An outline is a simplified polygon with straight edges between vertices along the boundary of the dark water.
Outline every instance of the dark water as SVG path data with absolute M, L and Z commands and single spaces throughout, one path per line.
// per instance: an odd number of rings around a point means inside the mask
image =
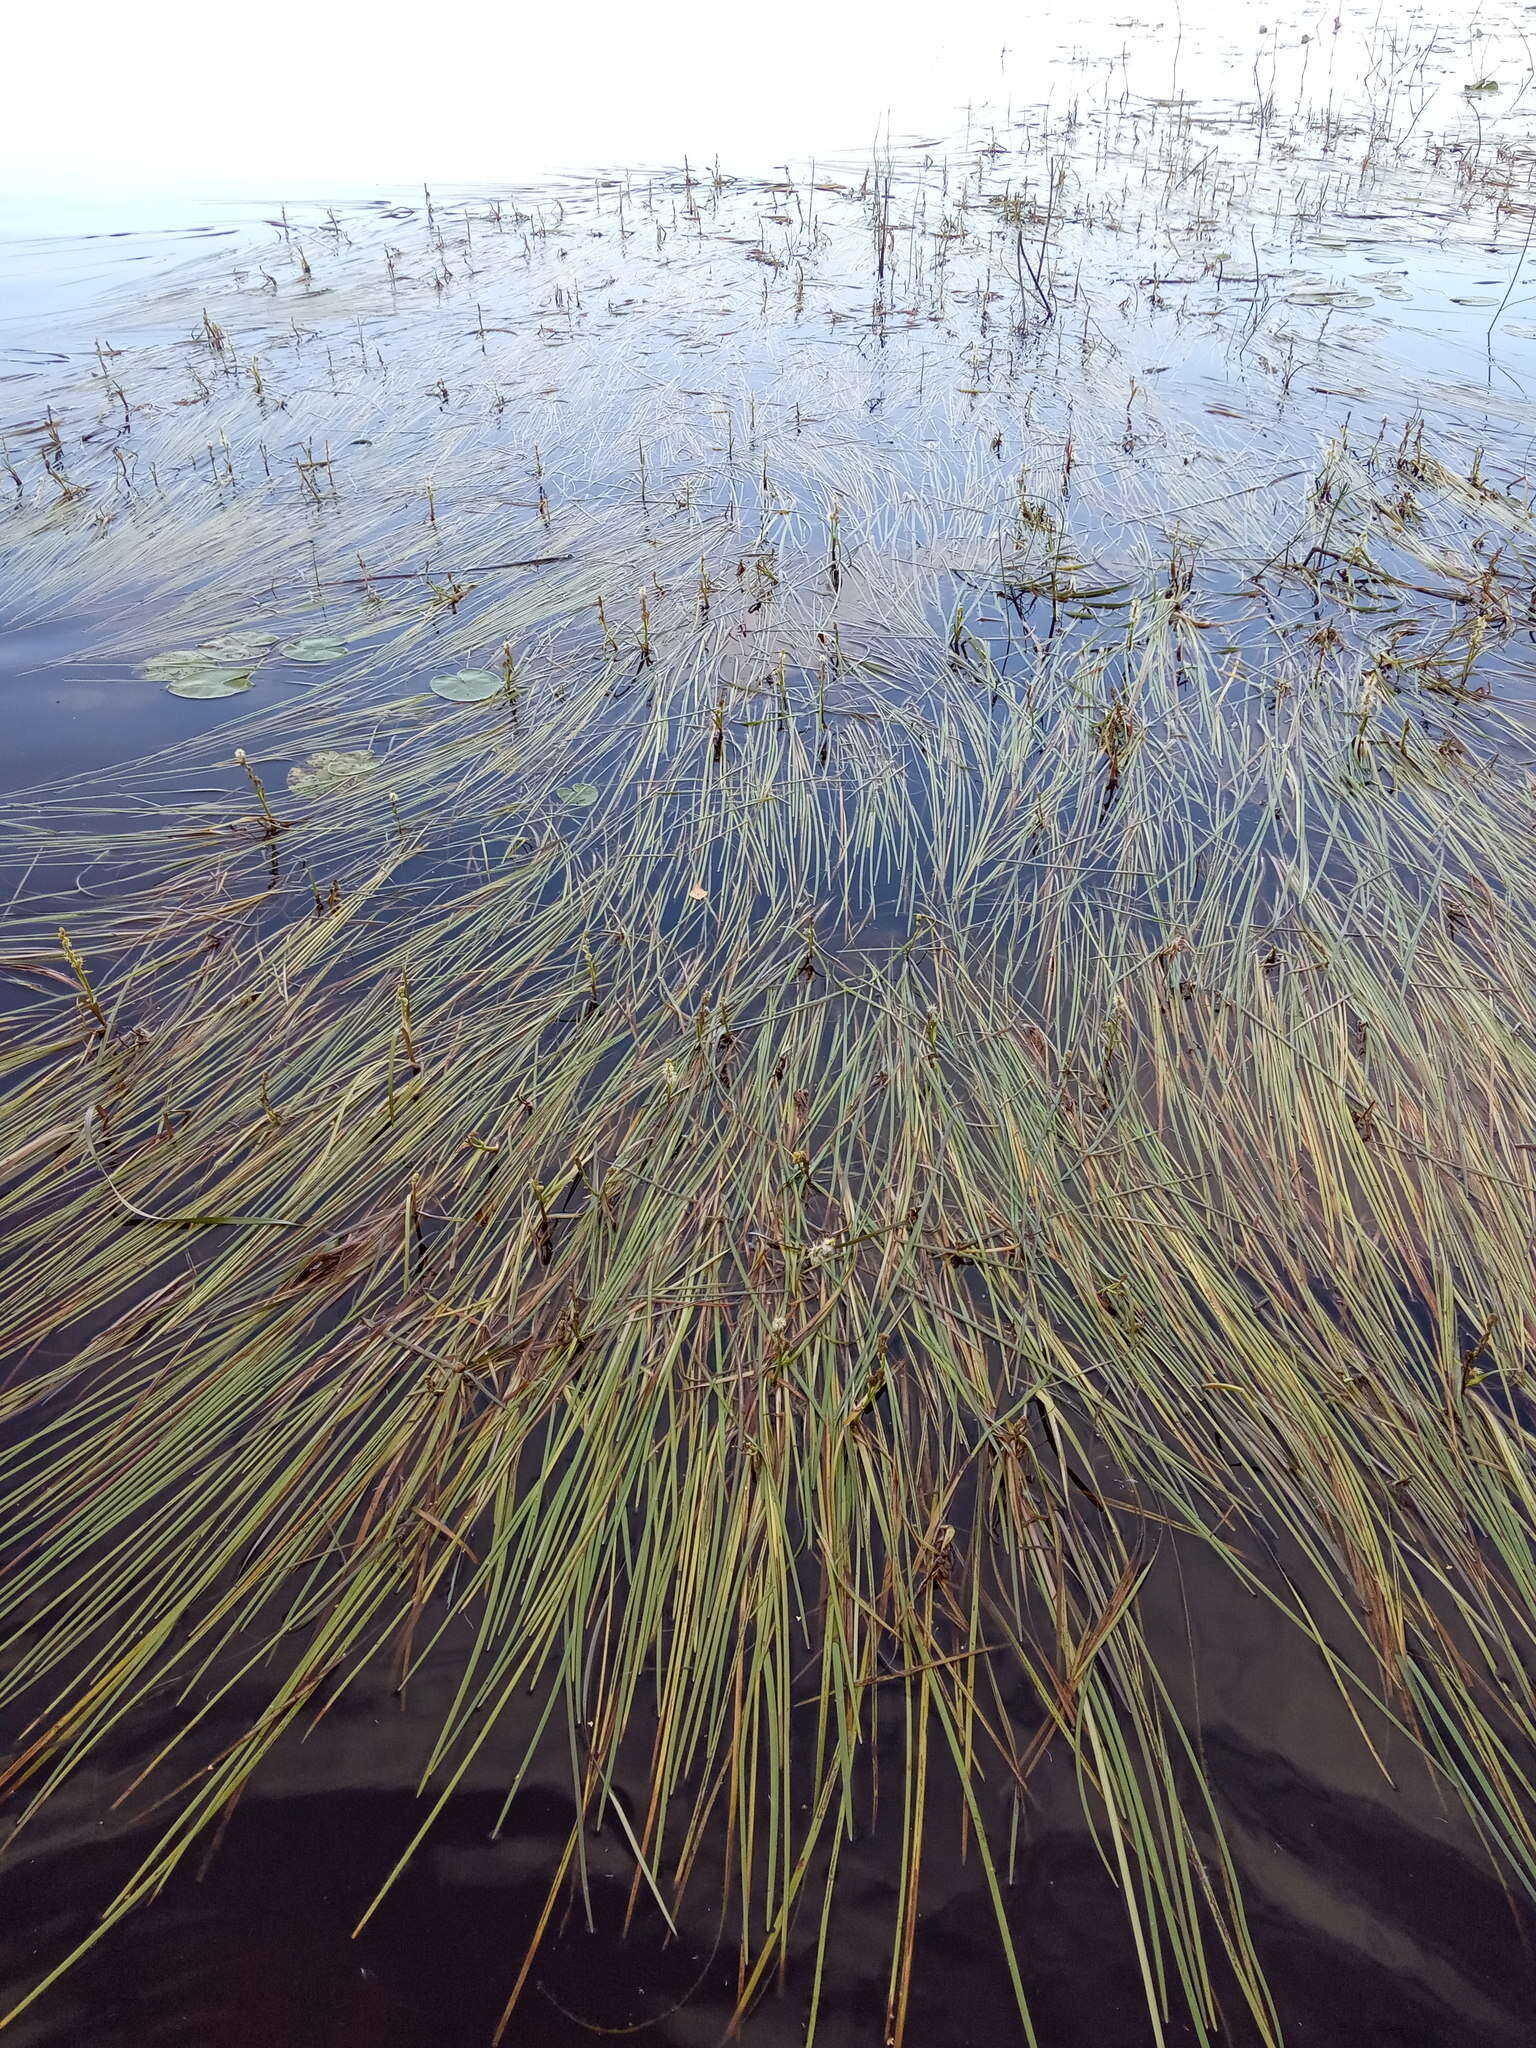
M 237 699 L 224 704 L 184 704 L 137 678 L 131 663 L 106 661 L 93 663 L 85 675 L 71 659 L 83 636 L 81 621 L 60 621 L 12 630 L 0 637 L 0 715 L 7 737 L 0 765 L 5 790 L 22 790 L 64 774 L 94 774 L 205 731 L 241 710 Z
M 401 1700 L 384 1675 L 363 1678 L 275 1751 L 209 1846 L 198 1847 L 161 1894 L 107 1934 L 13 2033 L 30 2048 L 90 2042 L 102 2048 L 478 2048 L 493 2035 L 542 1915 L 574 1815 L 568 1765 L 546 1757 L 505 1812 L 503 1789 L 527 1732 L 513 1715 L 360 1933 L 356 1924 L 422 1818 L 412 1785 L 456 1674 L 451 1655 L 428 1663 Z M 1406 1748 L 1375 1730 L 1392 1782 L 1372 1763 L 1324 1668 L 1259 1599 L 1240 1595 L 1210 1557 L 1181 1548 L 1149 1586 L 1153 1634 L 1189 1647 L 1167 1660 L 1220 1800 L 1256 1940 L 1290 2042 L 1316 2048 L 1351 2038 L 1390 2048 L 1516 2048 L 1532 2039 L 1536 1919 L 1502 1884 L 1469 1828 Z M 564 2047 L 613 2036 L 678 2047 L 723 2038 L 736 2003 L 735 1935 L 719 1861 L 706 1853 L 676 1911 L 678 1935 L 664 1930 L 620 1831 L 611 1825 L 588 1833 L 587 1901 L 563 1893 L 505 2038 Z M 1069 1763 L 1054 1753 L 1037 1774 L 1016 1845 L 1006 1904 L 1040 2043 L 1140 2048 L 1152 2038 L 1137 1963 L 1116 1893 L 1084 1822 Z M 14 1845 L 0 1871 L 0 1982 L 17 1991 L 48 1961 L 82 1940 L 150 1843 L 152 1831 L 105 1808 L 102 1789 L 175 1725 L 167 1702 L 119 1730 L 109 1753 Z M 965 2048 L 1020 2038 L 1018 2016 L 976 1857 L 962 1858 L 959 1802 L 941 1774 L 934 1788 L 909 2025 L 914 2039 Z M 844 1853 L 816 2039 L 849 2048 L 883 2035 L 900 1832 L 895 1804 Z M 804 2040 L 810 1908 L 791 1945 L 790 1979 L 746 2020 L 743 2039 L 770 2048 Z M 1259 2039 L 1227 1985 L 1224 2040 Z M 900 1731 L 891 1715 L 875 1747 L 887 1770 L 899 1763 Z M 638 1821 L 646 1782 L 619 1770 L 618 1795 Z M 1176 2013 L 1162 2037 L 1182 2047 L 1199 2037 Z M 238 1689 L 220 1710 L 231 1733 L 246 1725 Z
M 301 2048 L 475 2048 L 493 2033 L 522 1950 L 545 1903 L 544 1861 L 562 1847 L 571 1811 L 522 1798 L 501 1841 L 486 1839 L 500 1802 L 494 1793 L 454 1801 L 387 1907 L 361 1938 L 349 1938 L 360 1899 L 359 1866 L 381 1867 L 413 1824 L 409 1801 L 385 1791 L 364 1789 L 245 1803 L 201 1883 L 180 1882 L 80 1965 L 41 2019 L 16 2025 L 22 2042 L 241 2048 L 280 2041 Z M 1256 1906 L 1254 1925 L 1290 2039 L 1314 2048 L 1348 2037 L 1404 2048 L 1528 2042 L 1532 1966 L 1494 1881 L 1436 1838 L 1393 1826 L 1378 1804 L 1310 1784 L 1275 1758 L 1249 1758 L 1223 1775 L 1244 1785 L 1277 1897 Z M 510 2039 L 569 2045 L 620 2030 L 645 2044 L 720 2038 L 734 2004 L 734 1965 L 688 1938 L 661 1948 L 643 1927 L 621 1934 L 629 1874 L 603 1875 L 600 1844 L 591 1889 L 596 1930 L 569 1929 L 548 1943 L 512 2023 Z M 1026 1984 L 1042 2041 L 1138 2048 L 1150 2035 L 1133 1953 L 1106 1902 L 1096 1855 L 1084 1838 L 1046 1832 L 1032 1842 L 1010 1906 L 1027 1944 Z M 973 2048 L 1017 2037 L 1017 2014 L 980 1899 L 958 1872 L 923 1915 L 911 2025 L 943 2048 Z M 83 1903 L 132 1870 L 128 1847 L 115 1857 L 87 1848 L 19 1864 L 5 1890 L 8 1915 L 57 1940 L 86 1931 Z M 831 1976 L 817 2037 L 852 2047 L 881 2037 L 887 1980 L 880 1942 L 840 1909 L 846 1948 Z M 788 1995 L 752 2016 L 743 2038 L 768 2045 L 803 2040 L 804 2012 Z M 1172 2025 L 1170 2041 L 1194 2039 L 1187 2025 Z

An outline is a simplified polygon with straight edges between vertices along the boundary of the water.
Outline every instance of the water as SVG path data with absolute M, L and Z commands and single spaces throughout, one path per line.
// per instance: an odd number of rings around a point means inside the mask
M 551 1760 L 495 1833 L 517 1733 L 484 1757 L 377 1918 L 352 1938 L 375 1882 L 420 1822 L 411 1784 L 442 1703 L 431 1682 L 405 1709 L 386 1686 L 348 1693 L 304 1741 L 284 1744 L 234 1815 L 200 1879 L 186 1872 L 92 1953 L 16 2035 L 27 2044 L 293 2043 L 295 2048 L 457 2048 L 489 2039 L 545 1897 L 573 1815 L 568 1771 Z M 1373 2043 L 1515 2046 L 1527 2040 L 1532 1980 L 1526 1917 L 1513 1908 L 1465 1830 L 1405 1757 L 1394 1789 L 1367 1762 L 1333 1691 L 1298 1657 L 1293 1636 L 1191 1555 L 1182 1592 L 1169 1586 L 1167 1624 L 1197 1631 L 1201 1675 L 1198 1723 L 1232 1809 L 1235 1845 L 1288 2040 L 1322 2048 L 1346 2026 Z M 650 2044 L 715 2039 L 728 2025 L 735 1998 L 735 1956 L 719 1925 L 717 1865 L 705 1863 L 671 1942 L 643 1900 L 623 1934 L 634 1863 L 612 1826 L 590 1839 L 592 1930 L 578 1904 L 562 1913 L 516 2018 L 517 2038 L 565 2045 L 617 2027 Z M 1026 1943 L 1025 1974 L 1041 2039 L 1138 2048 L 1149 2031 L 1134 1958 L 1066 1772 L 1047 1768 L 1037 1785 L 1010 1905 Z M 935 1824 L 912 2025 L 948 2048 L 1012 2039 L 1018 2024 L 977 1869 L 953 1854 L 953 1813 Z M 95 1777 L 15 1860 L 4 1882 L 6 1976 L 24 1982 L 39 1955 L 82 1937 L 145 1843 L 103 1811 Z M 838 2044 L 871 2040 L 884 2004 L 897 1829 L 888 1824 L 851 1847 L 821 2027 Z M 747 2026 L 750 2041 L 786 2045 L 804 2038 L 803 1977 L 795 1973 Z M 643 1806 L 646 1781 L 641 1768 L 619 1780 L 632 1814 Z M 1232 2008 L 1231 2039 L 1256 2038 Z
M 982 593 L 1012 506 L 1023 576 L 1070 550 L 1094 587 L 1123 585 L 1180 546 L 1235 568 L 1285 555 L 1327 449 L 1344 433 L 1357 461 L 1422 425 L 1438 460 L 1482 467 L 1519 498 L 1529 461 L 1526 396 L 1536 348 L 1522 281 L 1523 210 L 1509 182 L 1521 120 L 1459 90 L 1468 59 L 1411 26 L 1374 33 L 1367 93 L 1343 91 L 1293 39 L 1284 53 L 1304 96 L 1283 120 L 1238 94 L 1205 100 L 1138 95 L 1129 59 L 1065 70 L 1039 104 L 987 106 L 872 173 L 867 149 L 764 179 L 630 172 L 330 206 L 223 201 L 195 228 L 12 239 L 4 332 L 6 427 L 21 496 L 3 593 L 12 624 L 0 660 L 26 735 L 5 765 L 12 787 L 129 758 L 223 718 L 134 683 L 134 662 L 222 631 L 326 621 L 367 635 L 375 675 L 460 654 L 473 666 L 520 624 L 513 584 L 478 581 L 477 565 L 570 551 L 572 604 L 644 574 L 638 554 L 662 548 L 669 570 L 714 545 L 722 520 L 803 558 L 841 492 L 846 544 Z M 1472 564 L 1482 523 L 1475 497 L 1437 510 L 1398 561 L 1402 532 L 1372 533 L 1384 567 L 1425 586 L 1443 549 Z M 448 617 L 401 616 L 409 568 L 474 584 Z M 362 618 L 342 577 L 380 573 Z M 871 175 L 891 184 L 874 248 Z M 1163 42 L 1142 30 L 1141 73 L 1164 61 Z M 1488 649 L 1523 671 L 1525 637 Z M 1372 630 L 1385 643 L 1404 621 L 1381 615 Z M 1029 281 L 1043 239 L 1050 279 Z
M 361 191 L 344 118 L 334 134 L 284 113 L 246 181 L 20 208 L 0 238 L 0 416 L 15 483 L 0 567 L 8 1010 L 34 1038 L 7 1070 L 28 1083 L 75 985 L 50 931 L 62 921 L 115 1006 L 102 1045 L 69 1049 L 55 1113 L 27 1099 L 16 1172 L 12 1385 L 44 1390 L 5 1412 L 20 1524 L 4 1542 L 19 1572 L 51 1502 L 26 1489 L 27 1429 L 57 1430 L 55 1458 L 83 1591 L 119 1538 L 149 1541 L 171 1576 L 152 1594 L 168 1613 L 205 1542 L 228 1576 L 287 1516 L 320 1548 L 364 1538 L 416 1438 L 387 1441 L 360 1505 L 305 1492 L 310 1372 L 354 1370 L 386 1437 L 401 1406 L 347 1346 L 400 1327 L 436 1383 L 465 1318 L 482 1337 L 454 1427 L 486 1437 L 556 1309 L 522 1302 L 570 1268 L 559 1311 L 575 1353 L 582 1235 L 671 1154 L 623 1147 L 693 1039 L 709 1102 L 698 1146 L 753 1159 L 755 1046 L 806 1056 L 764 1187 L 798 1186 L 806 1247 L 752 1209 L 741 1306 L 701 1353 L 728 1386 L 753 1291 L 824 1269 L 839 1238 L 883 1244 L 892 1052 L 854 1096 L 883 973 L 938 1037 L 957 957 L 932 938 L 940 908 L 981 944 L 972 1022 L 983 1045 L 1010 1005 L 1064 1023 L 1034 1164 L 1062 1118 L 1086 1133 L 1084 1201 L 1138 1100 L 1167 1075 L 1149 957 L 1191 1015 L 1250 921 L 1271 951 L 1262 977 L 1316 969 L 1359 912 L 1373 963 L 1415 957 L 1439 856 L 1480 946 L 1478 888 L 1519 908 L 1536 588 L 1530 395 L 1535 114 L 1523 18 L 1059 22 L 1022 54 L 988 25 L 890 38 L 850 101 L 842 81 L 869 49 L 867 22 L 765 25 L 672 71 L 638 113 L 620 73 L 651 62 L 623 41 L 488 177 L 445 126 L 426 130 L 448 177 L 417 185 L 377 120 Z M 641 1684 L 583 1839 L 581 1884 L 551 1889 L 577 1819 L 581 1759 L 528 1683 L 476 1734 L 432 1833 L 355 1936 L 358 1920 L 421 1823 L 417 1792 L 464 1672 L 463 1585 L 494 1533 L 445 1464 L 399 1540 L 418 1576 L 410 1629 L 443 1631 L 402 1694 L 384 1654 L 306 1669 L 302 1707 L 160 1890 L 109 1931 L 14 2025 L 18 2042 L 467 2048 L 492 2037 L 552 1896 L 509 2040 L 718 2040 L 744 1972 L 725 1828 L 694 1840 L 669 1937 L 638 1854 L 661 1718 Z M 1189 1863 L 1219 1889 L 1216 1833 L 1198 1804 L 1202 1771 L 1286 2041 L 1516 2045 L 1531 2038 L 1531 1909 L 1517 1879 L 1399 1724 L 1329 1675 L 1374 1668 L 1317 1555 L 1271 1522 L 1244 1583 L 1189 1533 L 1188 1479 L 1148 1454 L 1151 1523 L 1129 1508 L 1137 1623 L 1187 1734 L 1168 1769 L 1196 1816 Z M 1004 1771 L 935 1779 L 908 1987 L 907 2039 L 947 2047 L 1024 2037 L 974 1830 L 984 1827 L 1038 2039 L 1101 2048 L 1153 2040 L 1123 1874 L 1036 1689 L 1000 1657 L 977 1694 L 1031 1762 L 1017 1799 Z M 263 1666 L 219 1638 L 176 1670 L 149 1666 L 0 1861 L 0 1990 L 19 1998 L 88 1936 L 165 1828 L 137 1778 L 203 1707 L 161 1793 L 218 1782 L 221 1756 L 270 1712 L 279 1629 Z M 1463 1400 L 1486 1357 L 1512 1376 L 1485 1399 L 1527 1424 L 1520 1275 L 1477 1192 L 1516 1170 L 1459 1169 L 1431 1211 L 1456 1271 L 1443 1315 L 1413 1228 L 1394 1238 L 1373 1172 L 1351 1164 L 1389 1280 L 1357 1279 L 1352 1246 L 1308 1324 L 1284 1284 L 1287 1235 L 1326 1206 L 1297 1164 L 1272 1261 L 1239 1276 L 1299 1355 L 1371 1358 L 1359 1321 L 1427 1388 L 1453 1330 Z M 866 1747 L 870 1823 L 840 1850 L 815 2039 L 834 2048 L 898 2033 L 890 1928 L 903 1909 L 900 1793 L 927 1667 L 893 1631 L 872 1678 Z M 92 1360 L 110 1503 L 120 1473 L 178 1457 L 182 1417 L 259 1374 L 267 1320 L 318 1285 L 285 1356 L 303 1367 L 270 1413 L 257 1388 L 209 1429 L 209 1493 L 189 1540 L 149 1491 L 98 1518 L 87 1488 L 75 1504 L 68 1373 Z M 126 1607 L 49 1662 L 44 1584 L 17 1593 L 5 1655 L 9 1748 L 75 1696 Z M 1315 1067 L 1350 1002 L 1354 1128 L 1402 1134 L 1415 1105 L 1358 1078 L 1399 1015 L 1365 976 L 1286 1014 Z M 952 1472 L 943 1423 L 914 1395 L 918 1585 L 978 1510 L 984 1416 Z M 971 1317 L 1000 1373 L 988 1263 L 1026 1255 L 982 1190 L 913 1299 Z M 514 1229 L 496 1177 L 517 1146 L 539 1202 L 506 1328 L 454 1293 L 470 1225 Z M 1407 1427 L 1341 1426 L 1326 1490 L 1394 1485 L 1403 1556 L 1443 1558 L 1402 1503 L 1429 1496 Z M 1057 984 L 1062 873 L 1130 928 L 1105 1014 Z M 749 2042 L 804 2040 L 829 1847 L 745 2028 Z M 894 1324 L 795 1395 L 818 1426 L 885 1400 L 882 1375 L 921 1360 L 920 1323 Z M 1131 1399 L 1062 1483 L 1082 1514 L 1121 1510 L 1125 1436 L 1208 1416 Z M 816 1777 L 814 1628 L 798 1636 L 786 1750 L 801 1828 Z M 1248 1043 L 1226 1047 L 1218 1004 L 1176 1071 L 1201 1071 L 1212 1115 L 1254 1082 Z M 740 934 L 773 946 L 825 1034 L 739 976 Z M 1226 2039 L 1264 2039 L 1232 1957 L 1211 1939 L 1212 1998 Z M 1299 777 L 1339 766 L 1355 816 L 1289 830 Z M 1447 1566 L 1425 1609 L 1470 1656 L 1488 1619 Z M 1075 1534 L 1062 1573 L 1088 1611 L 1124 1560 Z M 1245 1412 L 1209 1424 L 1234 1452 L 1233 1502 L 1272 1454 Z M 1133 1232 L 1086 1370 L 1108 1373 L 1139 1261 Z M 1466 1508 L 1467 1549 L 1518 1553 L 1519 1505 Z M 346 1176 L 322 1180 L 363 1087 L 386 1103 Z M 730 71 L 685 167 L 666 145 L 677 110 Z M 982 1638 L 1011 1623 L 1006 1556 L 976 1568 Z M 521 1456 L 588 1473 L 562 1407 Z M 1488 999 L 1488 1072 L 1524 1045 L 1514 998 Z M 1211 1331 L 1204 1394 L 1243 1369 L 1236 1314 Z M 942 1135 L 996 1105 L 958 1089 L 913 1115 Z M 279 989 L 292 1017 L 269 1040 L 220 1021 Z M 154 664 L 185 650 L 228 694 L 178 696 Z M 208 1364 L 154 1305 L 199 1288 Z M 1136 747 L 1161 749 L 1168 796 L 1132 813 Z M 150 1224 L 217 1205 L 261 1212 L 256 1231 Z M 646 1585 L 639 1507 L 614 1536 L 613 1572 Z M 318 1184 L 309 1235 L 273 1240 L 269 1214 Z M 1140 861 L 1165 833 L 1176 886 L 1135 899 Z M 431 685 L 469 670 L 500 680 L 467 714 Z M 582 1624 L 584 1702 L 619 1607 Z M 1110 1083 L 1117 1018 L 1156 1042 Z M 77 1314 L 51 1206 L 66 1210 L 84 1278 Z M 1207 880 L 1212 820 L 1252 850 Z M 461 1109 L 407 1106 L 452 1066 Z M 610 1120 L 585 1163 L 572 1134 L 595 1103 Z M 29 1180 L 87 1130 L 73 1178 Z M 1500 1087 L 1453 1063 L 1443 1101 Z M 613 1441 L 669 1434 L 615 1409 Z M 1095 779 L 1074 779 L 1071 748 L 1091 731 Z M 1473 963 L 1492 988 L 1505 957 L 1490 939 Z M 805 1501 L 784 1509 L 790 1544 L 809 1542 Z M 1168 2042 L 1196 2041 L 1172 1989 Z

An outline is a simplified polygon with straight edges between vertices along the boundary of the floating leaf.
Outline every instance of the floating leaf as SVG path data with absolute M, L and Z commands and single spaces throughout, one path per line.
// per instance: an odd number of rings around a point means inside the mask
M 188 678 L 220 672 L 248 672 L 253 664 L 250 658 L 221 658 L 217 653 L 205 648 L 176 650 L 151 658 L 142 665 L 141 673 L 146 680 L 171 685 Z
M 306 665 L 319 665 L 331 663 L 343 658 L 347 651 L 345 642 L 335 636 L 316 635 L 302 637 L 284 644 L 279 650 L 281 657 L 288 662 Z
M 235 687 L 246 687 L 251 672 L 275 646 L 275 635 L 236 632 L 209 639 L 196 648 L 174 650 L 146 661 L 140 670 L 146 680 L 172 686 L 222 673 L 241 676 L 245 679 Z M 193 690 L 177 688 L 176 695 L 216 695 L 228 693 L 205 688 Z
M 373 772 L 379 764 L 377 756 L 368 750 L 354 752 L 319 750 L 291 767 L 286 780 L 290 791 L 303 798 L 329 794 L 355 786 Z
M 429 688 L 438 695 L 450 701 L 465 703 L 482 702 L 503 693 L 505 686 L 504 678 L 496 672 L 481 669 L 461 671 L 451 676 L 436 677 L 430 681 Z
M 1370 297 L 1357 291 L 1346 288 L 1304 287 L 1287 294 L 1287 303 L 1302 305 L 1331 306 L 1349 308 L 1364 308 L 1373 304 Z
M 223 668 L 204 668 L 199 670 L 187 670 L 165 685 L 168 692 L 179 697 L 193 699 L 217 699 L 240 693 L 251 688 L 252 671 Z
M 579 782 L 557 790 L 558 800 L 568 808 L 587 808 L 596 804 L 599 799 L 600 793 L 598 786 L 589 782 Z
M 210 660 L 220 664 L 227 663 L 243 667 L 259 663 L 276 646 L 276 635 L 257 632 L 233 632 L 218 636 L 203 643 L 200 651 Z

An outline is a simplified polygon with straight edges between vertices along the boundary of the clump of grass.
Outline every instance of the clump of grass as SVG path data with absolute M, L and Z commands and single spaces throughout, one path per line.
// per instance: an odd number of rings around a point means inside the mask
M 904 2031 L 934 1777 L 952 1777 L 1029 2026 L 1006 1846 L 1042 1755 L 1070 1750 L 1159 2012 L 1166 1981 L 1209 2031 L 1216 1970 L 1233 1973 L 1261 2034 L 1278 2038 L 1212 1771 L 1172 1702 L 1180 1657 L 1142 1606 L 1172 1544 L 1195 1544 L 1291 1622 L 1361 1723 L 1418 1744 L 1519 1883 L 1536 1880 L 1526 1759 L 1536 1708 L 1519 1676 L 1536 1615 L 1536 1537 L 1522 1476 L 1532 1445 L 1516 1404 L 1536 1326 L 1525 1135 L 1536 1112 L 1530 857 L 1518 790 L 1475 766 L 1397 760 L 1395 788 L 1354 777 L 1351 698 L 1299 684 L 1240 737 L 1226 671 L 1179 647 L 1175 601 L 1150 595 L 1114 658 L 1113 733 L 1085 707 L 1072 653 L 993 681 L 998 718 L 952 661 L 944 617 L 904 644 L 904 675 L 926 677 L 923 721 L 845 638 L 831 758 L 817 766 L 795 712 L 735 721 L 729 753 L 695 752 L 711 671 L 667 630 L 646 700 L 615 721 L 611 676 L 457 743 L 456 812 L 516 803 L 466 873 L 463 830 L 430 820 L 448 759 L 425 738 L 393 761 L 391 805 L 441 856 L 404 929 L 386 910 L 407 854 L 365 781 L 322 827 L 345 891 L 319 922 L 239 884 L 201 909 L 173 849 L 80 926 L 93 957 L 132 963 L 123 1052 L 45 1056 L 12 1092 L 24 1145 L 83 1097 L 109 1104 L 114 1183 L 141 1217 L 288 1215 L 291 1230 L 236 1229 L 188 1265 L 183 1230 L 131 1224 L 74 1157 L 27 1152 L 11 1195 L 7 1345 L 69 1349 L 4 1392 L 5 1700 L 27 1729 L 5 1774 L 23 1828 L 150 1696 L 186 1700 L 144 1787 L 183 1785 L 108 1925 L 187 1857 L 279 1742 L 382 1658 L 408 1687 L 445 1658 L 458 1670 L 423 1779 L 423 1833 L 531 1690 L 569 1741 L 578 1821 L 551 1896 L 607 1813 L 629 1731 L 652 1730 L 635 1865 L 672 1921 L 717 1908 L 689 1886 L 706 1835 L 728 1840 L 744 2011 L 776 1972 L 802 1916 L 835 1916 L 837 1842 L 868 1822 L 878 1730 L 903 1728 L 904 1853 L 894 1892 L 888 2030 Z M 210 1742 L 209 1706 L 260 1672 L 264 1706 L 235 1739 Z M 612 795 L 577 827 L 553 793 L 578 758 Z M 172 890 L 182 910 L 146 952 L 141 909 Z M 198 934 L 234 918 L 245 937 L 210 953 Z

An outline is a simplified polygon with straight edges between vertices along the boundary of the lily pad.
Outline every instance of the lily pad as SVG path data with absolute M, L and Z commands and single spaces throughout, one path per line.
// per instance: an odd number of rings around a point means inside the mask
M 560 802 L 567 807 L 578 809 L 591 807 L 598 802 L 600 794 L 598 786 L 589 782 L 580 782 L 559 789 L 556 793 Z
M 303 665 L 324 665 L 341 659 L 348 653 L 345 642 L 334 636 L 313 635 L 301 637 L 285 644 L 279 650 L 282 660 Z
M 251 658 L 240 659 L 223 657 L 205 648 L 176 650 L 151 658 L 142 665 L 141 673 L 146 680 L 171 686 L 190 677 L 204 676 L 218 672 L 229 673 L 242 672 L 248 675 L 253 664 Z
M 503 693 L 505 686 L 504 678 L 495 671 L 483 670 L 463 670 L 454 675 L 432 678 L 428 687 L 438 695 L 450 701 L 465 703 L 483 702 Z
M 212 662 L 246 666 L 257 664 L 276 646 L 276 635 L 257 632 L 231 632 L 204 642 L 200 651 Z
M 199 670 L 188 670 L 164 686 L 169 694 L 191 699 L 217 699 L 240 693 L 251 688 L 253 678 L 250 670 L 233 670 L 225 668 L 206 668 Z
M 378 757 L 368 750 L 354 752 L 319 750 L 290 768 L 286 781 L 291 792 L 302 797 L 328 795 L 354 786 L 368 777 L 379 765 Z

